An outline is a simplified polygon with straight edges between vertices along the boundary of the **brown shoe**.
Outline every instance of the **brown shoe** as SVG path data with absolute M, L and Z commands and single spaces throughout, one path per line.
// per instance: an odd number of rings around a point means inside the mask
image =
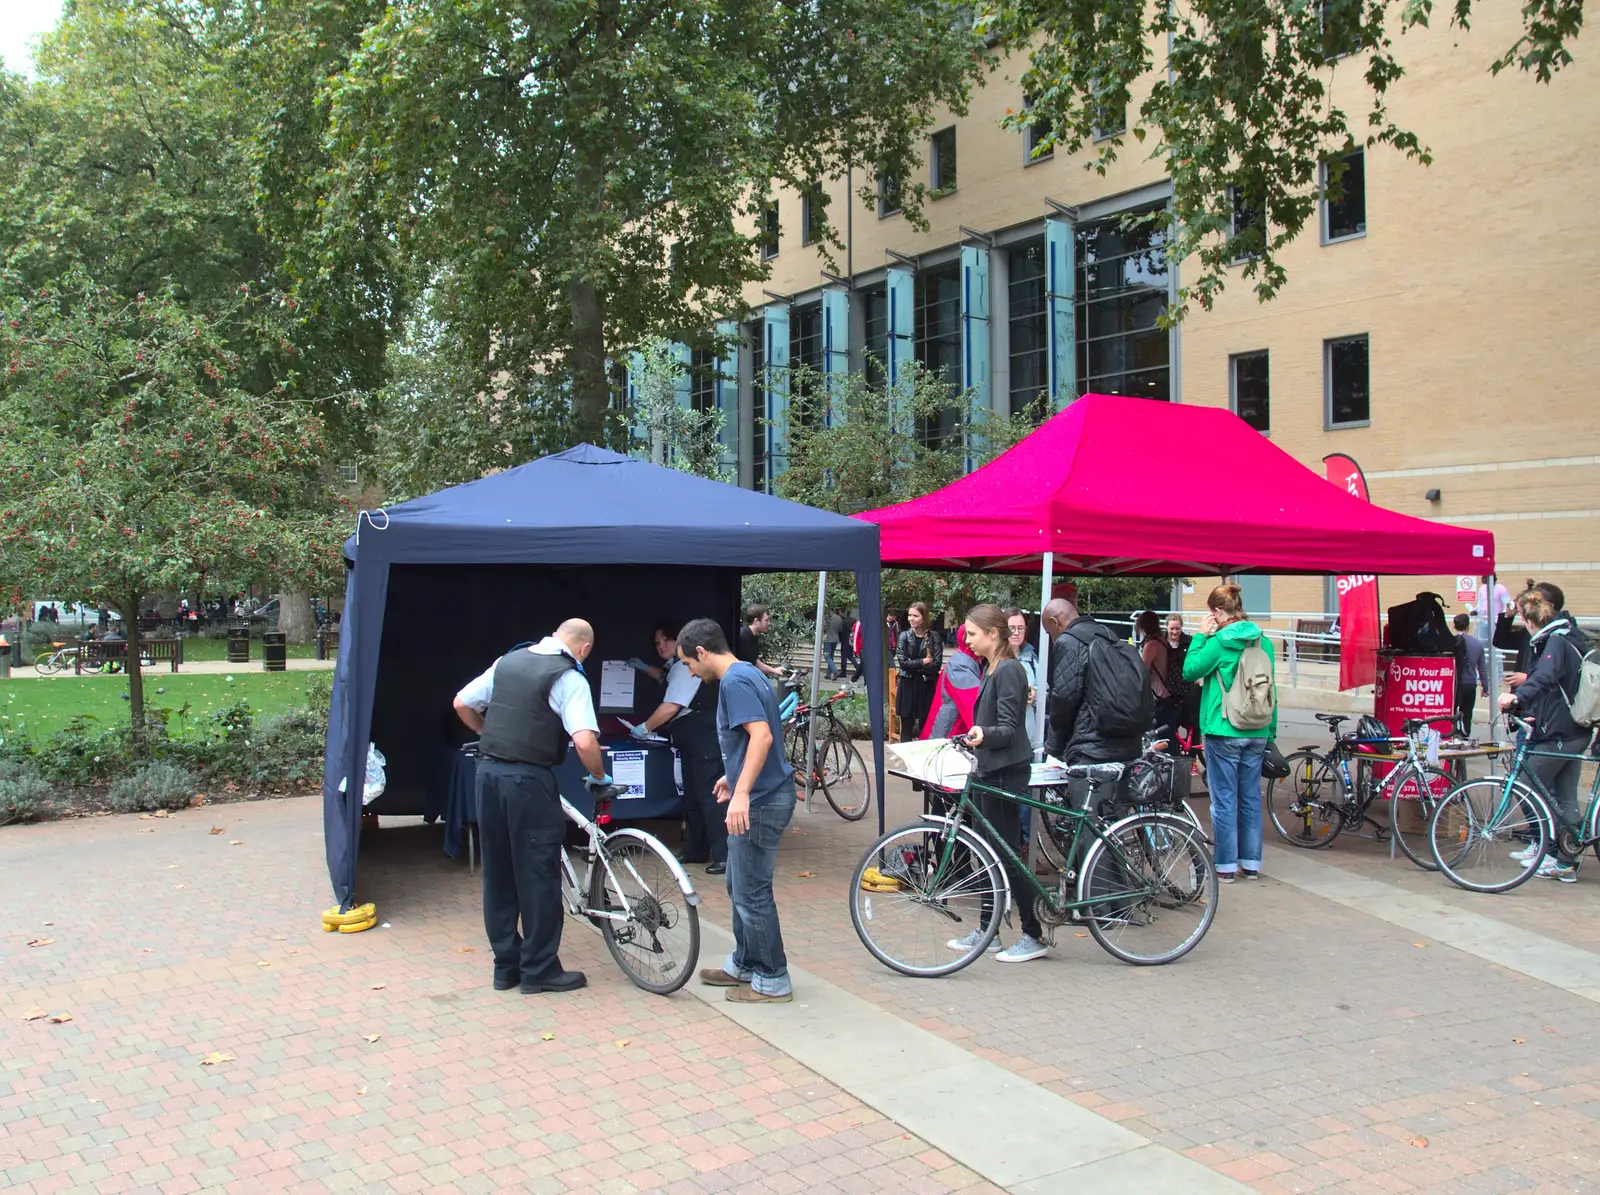
M 703 985 L 716 987 L 735 988 L 749 984 L 749 980 L 742 980 L 728 973 L 722 968 L 701 970 L 699 978 Z
M 746 985 L 741 985 L 726 991 L 725 1000 L 736 1003 L 765 1004 L 785 1003 L 792 1002 L 793 998 L 792 992 L 779 995 L 771 995 L 760 993 L 750 986 Z

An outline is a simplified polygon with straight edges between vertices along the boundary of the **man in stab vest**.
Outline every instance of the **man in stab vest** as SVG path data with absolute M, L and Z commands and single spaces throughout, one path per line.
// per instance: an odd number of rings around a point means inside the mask
M 661 622 L 654 629 L 654 643 L 664 667 L 643 669 L 666 686 L 663 701 L 643 723 L 633 728 L 633 737 L 643 739 L 656 734 L 669 737 L 681 760 L 688 840 L 679 860 L 686 864 L 707 863 L 707 874 L 720 875 L 726 873 L 727 827 L 713 790 L 724 773 L 715 719 L 719 689 L 718 681 L 700 681 L 677 656 L 678 623 Z
M 494 958 L 493 986 L 497 991 L 519 986 L 523 993 L 570 991 L 586 985 L 584 973 L 563 970 L 558 956 L 564 913 L 560 885 L 560 853 L 567 829 L 553 768 L 565 758 L 569 738 L 590 775 L 585 784 L 608 784 L 591 691 L 581 665 L 594 646 L 593 628 L 582 619 L 569 619 L 538 644 L 507 653 L 458 693 L 453 704 L 464 724 L 480 734 L 477 790 L 483 869 L 484 921 Z

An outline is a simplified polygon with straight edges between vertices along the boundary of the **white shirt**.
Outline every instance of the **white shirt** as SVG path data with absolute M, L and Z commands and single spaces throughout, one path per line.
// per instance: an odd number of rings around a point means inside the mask
M 1492 596 L 1487 592 L 1487 587 L 1480 583 L 1477 592 L 1476 613 L 1496 618 L 1503 613 L 1509 612 L 1515 607 L 1507 587 L 1502 583 L 1496 582 L 1493 587 Z M 1492 600 L 1492 606 L 1487 604 Z
M 567 671 L 556 681 L 549 695 L 549 705 L 561 720 L 566 733 L 570 736 L 585 730 L 598 734 L 598 726 L 590 686 L 580 667 Z M 487 709 L 492 697 L 494 673 L 498 660 L 490 668 L 466 685 L 457 695 L 457 700 L 481 713 Z M 572 654 L 568 648 L 553 636 L 549 636 L 527 649 L 534 654 L 545 655 Z
M 696 696 L 701 683 L 681 660 L 676 657 L 665 663 L 665 686 L 664 702 L 680 706 L 680 711 L 675 717 L 681 717 L 688 709 L 690 703 Z

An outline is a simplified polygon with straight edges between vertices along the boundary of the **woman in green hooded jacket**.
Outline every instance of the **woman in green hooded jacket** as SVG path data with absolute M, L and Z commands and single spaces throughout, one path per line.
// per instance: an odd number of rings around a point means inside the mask
M 1204 739 L 1207 780 L 1210 796 L 1216 867 L 1220 882 L 1233 883 L 1239 871 L 1250 881 L 1259 877 L 1263 847 L 1261 780 L 1265 745 L 1276 736 L 1277 712 L 1274 700 L 1271 725 L 1258 729 L 1237 729 L 1227 720 L 1222 697 L 1235 678 L 1242 650 L 1257 643 L 1271 659 L 1274 651 L 1259 625 L 1249 620 L 1243 608 L 1238 584 L 1217 585 L 1206 600 L 1209 612 L 1185 655 L 1183 680 L 1201 683 L 1200 726 Z

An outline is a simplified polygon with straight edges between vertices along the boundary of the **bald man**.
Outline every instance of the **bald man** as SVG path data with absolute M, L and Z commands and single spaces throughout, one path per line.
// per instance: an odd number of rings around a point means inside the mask
M 493 986 L 497 991 L 519 986 L 523 994 L 577 990 L 586 984 L 584 973 L 564 970 L 558 956 L 564 913 L 560 888 L 560 853 L 567 829 L 553 768 L 565 758 L 569 738 L 595 785 L 607 783 L 591 691 L 581 665 L 593 649 L 594 633 L 588 622 L 570 618 L 539 643 L 505 654 L 457 694 L 453 705 L 464 724 L 480 734 L 477 776 L 485 927 L 494 957 Z

